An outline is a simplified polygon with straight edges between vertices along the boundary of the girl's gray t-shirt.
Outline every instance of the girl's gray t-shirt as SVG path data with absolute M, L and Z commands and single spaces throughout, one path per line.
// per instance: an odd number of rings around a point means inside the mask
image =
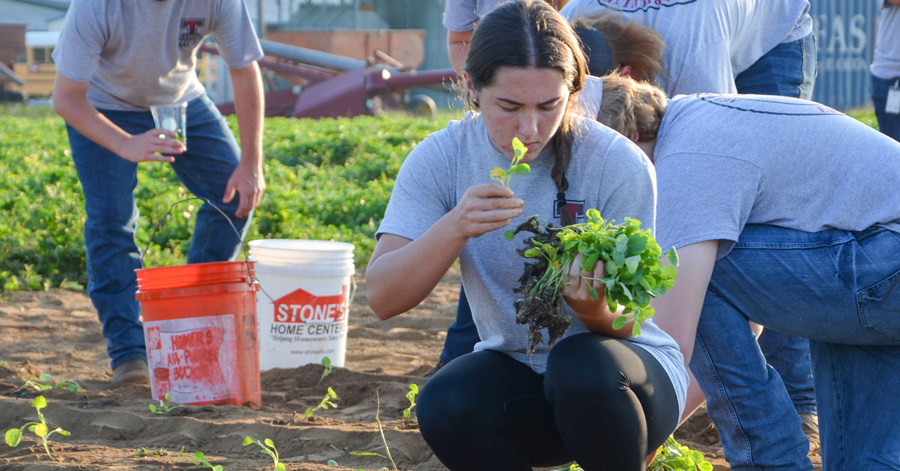
M 87 102 L 100 109 L 145 111 L 152 105 L 184 102 L 201 96 L 205 90 L 196 73 L 196 52 L 204 38 L 212 33 L 220 54 L 230 68 L 243 68 L 264 56 L 245 5 L 241 0 L 140 1 L 128 0 L 73 0 L 68 10 L 53 57 L 59 73 L 75 82 L 88 83 Z
M 668 95 L 709 92 L 720 93 L 737 93 L 734 78 L 779 44 L 804 38 L 812 33 L 813 23 L 809 11 L 809 0 L 653 0 L 570 0 L 559 12 L 573 22 L 583 17 L 605 13 L 620 14 L 624 19 L 651 27 L 659 33 L 666 44 L 662 54 L 664 76 L 658 78 L 658 82 Z
M 661 124 L 654 156 L 658 181 L 658 242 L 664 247 L 680 247 L 708 240 L 719 240 L 719 258 L 728 254 L 746 224 L 767 224 L 800 231 L 815 232 L 831 229 L 859 231 L 879 224 L 900 233 L 900 144 L 857 120 L 818 103 L 792 98 L 772 96 L 699 94 L 672 98 Z
M 561 225 L 556 203 L 557 189 L 550 175 L 553 162 L 552 150 L 546 149 L 531 165 L 531 173 L 514 176 L 510 185 L 517 197 L 524 199 L 524 215 L 517 218 L 506 228 L 490 232 L 467 242 L 459 257 L 463 282 L 481 340 L 474 349 L 504 352 L 541 373 L 545 372 L 547 356 L 546 341 L 530 358 L 526 353 L 527 326 L 516 324 L 514 302 L 519 295 L 512 291 L 518 286 L 526 259 L 514 253 L 531 234 L 522 232 L 512 242 L 505 239 L 504 232 L 519 225 L 530 215 L 537 215 L 541 222 Z M 388 233 L 414 240 L 434 225 L 437 220 L 454 208 L 469 187 L 479 184 L 491 183 L 490 174 L 494 167 L 508 168 L 511 160 L 492 146 L 480 114 L 471 113 L 459 121 L 451 121 L 445 129 L 432 134 L 416 146 L 402 165 L 377 236 Z M 570 209 L 574 209 L 578 222 L 584 222 L 586 209 L 597 208 L 604 219 L 624 223 L 626 217 L 642 220 L 642 228 L 653 230 L 655 217 L 655 179 L 653 165 L 635 145 L 617 133 L 594 121 L 577 119 L 580 138 L 575 139 L 571 162 L 567 174 L 570 186 L 565 195 Z M 642 335 L 628 339 L 649 351 L 664 367 L 672 380 L 682 411 L 688 381 L 682 355 L 673 339 L 649 319 L 642 327 Z M 572 325 L 566 335 L 587 332 L 586 328 L 572 314 Z

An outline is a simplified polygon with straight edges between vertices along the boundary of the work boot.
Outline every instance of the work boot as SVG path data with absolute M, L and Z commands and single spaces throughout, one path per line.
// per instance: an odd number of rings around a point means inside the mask
M 816 414 L 808 413 L 802 413 L 800 416 L 802 420 L 802 430 L 810 442 L 809 453 L 813 453 L 818 451 L 820 447 L 819 428 Z
M 115 389 L 127 386 L 143 384 L 149 384 L 149 371 L 147 361 L 143 359 L 133 359 L 126 362 L 113 369 L 113 378 L 110 384 L 110 389 Z

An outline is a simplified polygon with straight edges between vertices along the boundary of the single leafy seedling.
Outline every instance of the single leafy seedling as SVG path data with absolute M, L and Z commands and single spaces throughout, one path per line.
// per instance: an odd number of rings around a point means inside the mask
M 497 181 L 504 186 L 508 187 L 512 176 L 517 175 L 526 174 L 530 172 L 530 166 L 522 161 L 528 150 L 517 137 L 513 137 L 512 143 L 514 154 L 508 169 L 504 169 L 500 167 L 496 167 L 491 171 L 490 175 L 492 179 Z
M 331 387 L 328 387 L 326 394 L 317 406 L 313 407 L 307 408 L 304 414 L 305 417 L 308 418 L 312 417 L 315 412 L 321 409 L 328 409 L 330 405 L 330 407 L 338 407 L 330 399 L 337 399 L 337 395 Z
M 246 436 L 243 441 L 243 446 L 246 446 L 255 443 L 261 448 L 261 452 L 268 454 L 274 460 L 274 471 L 286 471 L 286 466 L 280 462 L 278 451 L 271 439 L 265 438 L 262 442 L 249 436 Z
M 419 392 L 419 388 L 417 384 L 411 383 L 409 386 L 409 390 L 406 395 L 411 405 L 403 410 L 403 424 L 406 426 L 414 425 L 417 424 L 417 419 L 412 416 L 412 410 L 416 405 L 416 398 Z
M 324 368 L 323 372 L 317 384 L 317 385 L 321 383 L 326 377 L 333 373 L 333 367 L 330 358 L 326 356 L 322 358 L 321 363 Z
M 390 462 L 394 470 L 398 469 L 396 464 L 393 459 L 384 434 L 382 423 L 380 419 L 380 394 L 376 389 L 376 409 L 375 420 L 378 426 L 385 452 L 385 455 L 375 452 L 355 451 L 350 452 L 351 455 L 362 456 L 377 456 Z
M 64 436 L 70 436 L 69 432 L 58 427 L 52 430 L 50 430 L 42 413 L 41 410 L 47 406 L 47 402 L 44 396 L 38 396 L 31 402 L 31 406 L 36 409 L 39 420 L 39 422 L 29 422 L 18 428 L 9 429 L 5 434 L 5 441 L 11 447 L 16 447 L 20 442 L 26 428 L 40 437 L 47 454 L 52 460 L 53 458 L 50 452 L 47 440 L 54 432 Z
M 183 447 L 181 452 L 182 456 L 177 461 L 189 461 L 196 465 L 204 466 L 202 467 L 206 468 L 210 468 L 214 471 L 223 471 L 223 465 L 212 465 L 206 458 L 204 453 L 199 451 L 192 454 L 183 452 Z
M 149 409 L 153 414 L 162 415 L 179 408 L 184 407 L 183 405 L 171 403 L 171 392 L 167 392 L 163 399 L 159 400 L 159 405 L 149 404 Z

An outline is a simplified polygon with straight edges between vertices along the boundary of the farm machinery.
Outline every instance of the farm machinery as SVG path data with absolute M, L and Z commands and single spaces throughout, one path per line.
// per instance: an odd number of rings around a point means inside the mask
M 305 117 L 313 118 L 332 117 L 349 117 L 361 115 L 376 115 L 387 109 L 405 109 L 417 115 L 432 116 L 436 113 L 436 104 L 430 96 L 423 94 L 410 95 L 410 88 L 430 88 L 447 92 L 457 76 L 452 69 L 421 71 L 411 70 L 385 53 L 376 50 L 374 55 L 375 61 L 366 61 L 268 40 L 260 40 L 265 56 L 259 63 L 269 90 L 266 94 L 266 116 Z M 222 114 L 233 114 L 234 102 L 219 104 Z M 211 43 L 201 47 L 202 52 L 217 54 L 216 48 Z M 278 86 L 273 73 L 287 85 Z

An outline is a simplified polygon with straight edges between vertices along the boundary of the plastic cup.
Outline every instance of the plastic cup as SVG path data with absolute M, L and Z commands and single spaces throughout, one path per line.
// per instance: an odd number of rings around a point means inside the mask
M 171 105 L 159 105 L 151 106 L 151 111 L 154 121 L 156 127 L 172 131 L 176 133 L 176 139 L 181 142 L 184 150 L 187 150 L 186 139 L 186 114 L 187 102 Z

